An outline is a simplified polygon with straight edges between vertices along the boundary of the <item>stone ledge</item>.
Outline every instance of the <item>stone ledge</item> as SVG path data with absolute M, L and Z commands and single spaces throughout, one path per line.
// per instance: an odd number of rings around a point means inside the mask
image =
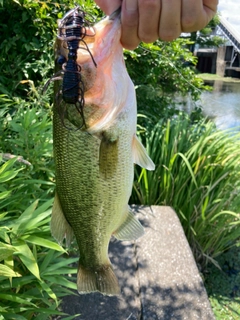
M 191 251 L 176 213 L 169 207 L 160 206 L 144 207 L 134 206 L 133 208 L 139 219 L 145 227 L 145 235 L 134 242 L 121 242 L 114 240 L 110 243 L 110 258 L 122 289 L 120 297 L 106 297 L 97 292 L 86 295 L 67 296 L 63 300 L 63 311 L 71 315 L 79 313 L 77 320 L 150 320 L 154 319 L 169 320 L 211 320 L 215 319 L 201 278 Z

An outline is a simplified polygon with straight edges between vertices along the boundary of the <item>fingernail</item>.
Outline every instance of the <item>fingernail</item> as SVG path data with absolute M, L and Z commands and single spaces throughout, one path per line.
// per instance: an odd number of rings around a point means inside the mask
M 136 0 L 126 0 L 125 2 L 125 6 L 127 11 L 136 11 L 138 7 L 138 1 Z

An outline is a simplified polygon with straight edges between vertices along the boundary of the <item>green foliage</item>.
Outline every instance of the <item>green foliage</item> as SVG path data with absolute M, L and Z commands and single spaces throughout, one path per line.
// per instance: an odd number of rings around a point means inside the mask
M 200 31 L 197 35 L 196 42 L 198 44 L 202 47 L 207 47 L 212 46 L 217 47 L 224 44 L 227 41 L 222 38 L 222 37 L 214 35 L 213 32 L 214 30 L 220 22 L 220 18 L 218 12 L 209 23 L 206 27 L 201 30 Z
M 10 195 L 15 191 L 8 187 L 9 181 L 14 180 L 16 185 L 17 178 L 20 173 L 25 170 L 25 166 L 17 163 L 17 158 L 13 158 L 0 166 L 0 205 L 1 209 L 0 218 L 0 312 L 4 319 L 49 319 L 49 316 L 56 315 L 65 315 L 58 310 L 59 303 L 59 299 L 63 296 L 70 293 L 72 289 L 75 289 L 75 285 L 69 275 L 76 274 L 76 269 L 67 265 L 76 262 L 76 258 L 67 259 L 62 255 L 66 251 L 52 240 L 49 226 L 51 209 L 53 200 L 51 199 L 38 206 L 38 201 L 34 202 L 19 214 L 19 208 L 13 209 L 16 204 L 16 198 Z M 19 202 L 23 197 L 22 193 L 18 193 Z M 10 206 L 12 211 L 5 210 Z M 29 198 L 29 193 L 24 195 Z M 63 278 L 61 275 L 68 274 Z M 6 200 L 8 200 L 8 204 L 6 207 Z
M 0 26 L 1 30 L 0 37 L 0 92 L 12 96 L 20 95 L 26 97 L 27 90 L 20 84 L 22 80 L 31 80 L 37 87 L 52 75 L 54 61 L 53 50 L 57 27 L 57 20 L 61 18 L 67 11 L 75 5 L 75 0 L 62 0 L 58 1 L 52 0 L 47 1 L 35 0 L 3 0 L 2 6 L 0 2 Z M 95 5 L 90 1 L 82 1 L 83 8 L 87 8 L 87 11 L 91 13 L 97 13 Z
M 172 206 L 178 214 L 182 223 L 183 227 L 196 259 L 203 267 L 205 260 L 214 262 L 214 258 L 231 246 L 240 236 L 240 218 L 239 214 L 240 200 L 238 196 L 240 188 L 240 173 L 239 169 L 240 149 L 240 132 L 234 135 L 230 132 L 217 131 L 212 123 L 201 122 L 196 124 L 192 123 L 188 117 L 184 114 L 169 120 L 166 124 L 162 120 L 156 123 L 147 120 L 146 128 L 140 127 L 139 132 L 150 156 L 156 165 L 155 171 L 147 171 L 136 167 L 136 177 L 131 202 L 144 204 L 167 205 Z
M 179 106 L 179 101 L 176 100 L 176 96 L 186 97 L 190 95 L 193 101 L 197 101 L 202 91 L 208 89 L 203 84 L 202 80 L 196 77 L 194 67 L 197 63 L 197 60 L 187 48 L 191 41 L 184 39 L 178 39 L 172 42 L 165 42 L 157 41 L 153 44 L 143 44 L 134 51 L 125 51 L 126 63 L 129 74 L 136 87 L 138 111 L 150 117 L 167 118 L 177 113 L 176 106 Z
M 205 274 L 205 284 L 211 303 L 215 316 L 217 320 L 227 319 L 238 320 L 240 316 L 240 263 L 239 265 L 240 257 L 240 250 L 239 246 L 235 246 L 220 256 L 217 260 L 222 269 L 221 271 L 213 265 L 209 265 L 209 266 Z
M 217 13 L 213 18 L 208 24 L 206 27 L 199 31 L 190 33 L 190 36 L 184 36 L 184 38 L 189 38 L 191 42 L 192 40 L 192 45 L 189 47 L 193 53 L 195 46 L 195 45 L 199 45 L 201 47 L 218 47 L 224 44 L 225 44 L 226 40 L 221 37 L 214 34 L 214 31 L 217 26 L 220 22 L 219 14 Z
M 21 93 L 23 94 L 24 88 L 18 86 L 21 80 L 26 79 L 30 79 L 33 81 L 40 81 L 47 72 L 50 64 L 52 66 L 53 57 L 50 50 L 48 50 L 49 46 L 53 47 L 52 30 L 56 29 L 56 19 L 52 19 L 50 15 L 49 5 L 43 2 L 24 0 L 17 1 L 5 0 L 2 7 L 0 7 L 1 23 L 2 31 L 0 37 L 1 67 L 0 65 L 1 85 L 0 89 L 2 93 L 6 93 L 10 95 Z M 57 18 L 57 14 L 59 7 L 56 2 L 52 7 L 51 13 Z
M 9 212 L 17 208 L 21 211 L 35 199 L 41 199 L 43 202 L 52 197 L 54 188 L 54 169 L 52 151 L 52 127 L 48 109 L 43 108 L 40 104 L 44 105 L 43 98 L 33 98 L 32 107 L 30 102 L 26 102 L 20 98 L 7 99 L 5 96 L 1 96 L 3 103 L 0 109 L 0 113 L 2 110 L 3 120 L 0 125 L 0 150 L 6 159 L 15 155 L 19 157 L 21 162 L 29 164 L 25 170 L 20 172 L 15 179 L 6 182 L 6 189 L 12 190 L 11 201 L 7 198 L 1 203 L 0 208 L 6 208 Z M 20 198 L 19 194 L 28 196 Z

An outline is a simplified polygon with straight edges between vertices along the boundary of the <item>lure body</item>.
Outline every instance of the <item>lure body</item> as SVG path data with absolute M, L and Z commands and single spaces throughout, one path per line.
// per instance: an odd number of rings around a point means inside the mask
M 67 51 L 67 58 L 61 55 L 58 59 L 62 65 L 62 69 L 61 73 L 63 74 L 61 94 L 62 100 L 68 104 L 74 104 L 77 110 L 80 114 L 82 118 L 82 125 L 86 126 L 83 112 L 84 104 L 85 104 L 84 95 L 85 90 L 81 72 L 82 70 L 81 66 L 77 60 L 78 53 L 78 49 L 82 46 L 90 55 L 96 68 L 96 64 L 91 53 L 88 48 L 87 44 L 84 39 L 87 35 L 92 37 L 94 33 L 92 35 L 87 34 L 87 29 L 90 29 L 90 25 L 88 21 L 85 17 L 86 16 L 85 12 L 81 10 L 79 6 L 78 6 L 68 12 L 60 21 L 58 25 L 58 39 L 63 42 L 63 46 Z M 59 112 L 63 123 L 64 114 L 65 110 L 60 107 Z

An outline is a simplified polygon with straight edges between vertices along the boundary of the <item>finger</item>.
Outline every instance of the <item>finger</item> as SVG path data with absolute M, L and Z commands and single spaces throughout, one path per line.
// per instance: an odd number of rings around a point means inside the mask
M 121 6 L 122 0 L 95 0 L 96 4 L 104 11 L 106 15 L 110 15 L 111 14 Z
M 217 0 L 203 0 L 203 8 L 205 12 L 207 20 L 207 24 L 206 22 L 207 25 L 212 18 L 213 18 L 217 11 L 219 1 Z
M 218 0 L 182 0 L 182 31 L 185 32 L 191 32 L 195 31 L 200 30 L 206 26 L 213 17 L 215 14 L 217 10 Z
M 162 40 L 167 41 L 171 41 L 175 39 L 180 35 L 181 31 L 181 1 L 179 0 L 162 0 L 161 11 L 159 27 L 159 38 Z
M 160 0 L 139 0 L 138 2 L 139 14 L 139 19 L 138 36 L 140 40 L 146 43 L 154 42 L 154 41 L 158 39 L 159 23 L 160 12 L 161 6 Z
M 138 1 L 136 0 L 123 0 L 122 5 L 121 15 L 122 29 L 121 42 L 123 46 L 127 49 L 135 49 L 138 45 L 140 41 L 140 40 L 138 36 L 138 24 L 139 20 L 138 5 Z

